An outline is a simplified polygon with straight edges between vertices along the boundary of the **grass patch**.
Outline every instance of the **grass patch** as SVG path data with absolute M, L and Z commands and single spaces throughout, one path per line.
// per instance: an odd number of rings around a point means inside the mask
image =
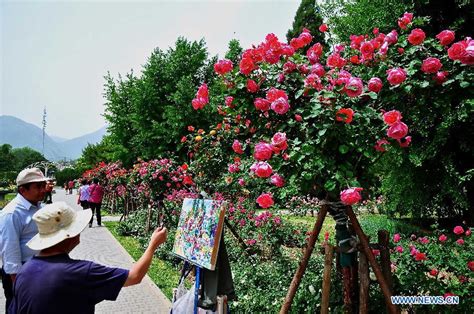
M 161 290 L 170 301 L 172 298 L 172 290 L 176 287 L 180 277 L 179 271 L 167 262 L 154 258 L 148 272 L 148 274 L 152 280 Z M 140 258 L 144 251 L 139 242 L 135 237 L 123 236 L 117 233 L 116 228 L 119 224 L 119 222 L 103 222 L 108 229 L 125 249 L 132 257 L 135 261 Z

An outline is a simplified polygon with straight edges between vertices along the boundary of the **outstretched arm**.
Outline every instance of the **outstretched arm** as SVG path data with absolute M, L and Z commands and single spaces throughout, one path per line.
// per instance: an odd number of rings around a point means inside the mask
M 124 284 L 124 287 L 140 283 L 143 278 L 147 272 L 150 266 L 154 253 L 158 246 L 165 242 L 167 237 L 167 229 L 160 227 L 155 230 L 152 235 L 148 246 L 144 253 L 141 257 L 132 267 L 129 272 L 128 277 Z

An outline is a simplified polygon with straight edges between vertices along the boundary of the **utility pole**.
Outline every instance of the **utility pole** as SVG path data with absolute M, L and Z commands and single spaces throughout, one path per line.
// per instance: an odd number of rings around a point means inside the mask
M 45 131 L 47 123 L 46 121 L 47 113 L 46 108 L 45 106 L 43 111 L 42 126 L 42 151 L 43 157 L 45 154 Z

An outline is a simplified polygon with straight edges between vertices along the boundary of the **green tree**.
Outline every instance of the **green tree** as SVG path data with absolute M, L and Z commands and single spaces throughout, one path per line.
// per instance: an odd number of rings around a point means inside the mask
M 112 144 L 109 136 L 105 136 L 102 141 L 96 144 L 88 144 L 83 150 L 81 156 L 78 160 L 75 167 L 82 171 L 93 168 L 100 162 L 109 162 L 114 160 L 115 151 L 120 148 Z
M 12 152 L 12 146 L 9 144 L 4 144 L 0 146 L 0 172 L 8 171 L 13 170 L 14 166 L 16 163 L 16 158 L 14 154 Z
M 58 186 L 62 186 L 67 182 L 71 180 L 77 179 L 81 177 L 82 173 L 83 172 L 76 168 L 64 168 L 64 169 L 56 171 L 55 175 L 56 183 Z
M 16 171 L 20 171 L 23 169 L 36 162 L 47 161 L 48 161 L 42 154 L 28 147 L 24 147 L 22 148 L 16 148 L 12 150 L 12 154 L 14 155 L 16 160 L 15 169 Z
M 288 42 L 293 38 L 298 37 L 304 28 L 308 29 L 311 33 L 313 35 L 313 39 L 310 45 L 306 46 L 305 49 L 306 50 L 317 42 L 324 43 L 324 34 L 319 31 L 319 27 L 323 22 L 319 5 L 317 4 L 315 0 L 302 0 L 300 5 L 297 10 L 292 26 L 292 28 L 288 30 L 286 37 Z
M 235 67 L 238 63 L 241 55 L 243 51 L 243 48 L 242 48 L 238 39 L 233 39 L 229 42 L 228 46 L 228 50 L 225 55 L 225 58 L 232 61 Z

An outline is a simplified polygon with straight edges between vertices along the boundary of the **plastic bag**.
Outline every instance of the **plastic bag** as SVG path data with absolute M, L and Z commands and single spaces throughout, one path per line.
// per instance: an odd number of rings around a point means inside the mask
M 175 314 L 185 314 L 192 313 L 194 312 L 195 286 L 193 285 L 191 289 L 184 293 L 184 295 L 180 296 L 179 297 L 180 290 L 182 294 L 183 292 L 187 290 L 181 284 L 178 286 L 178 290 L 176 294 L 176 300 L 173 304 L 172 309 L 172 313 Z

